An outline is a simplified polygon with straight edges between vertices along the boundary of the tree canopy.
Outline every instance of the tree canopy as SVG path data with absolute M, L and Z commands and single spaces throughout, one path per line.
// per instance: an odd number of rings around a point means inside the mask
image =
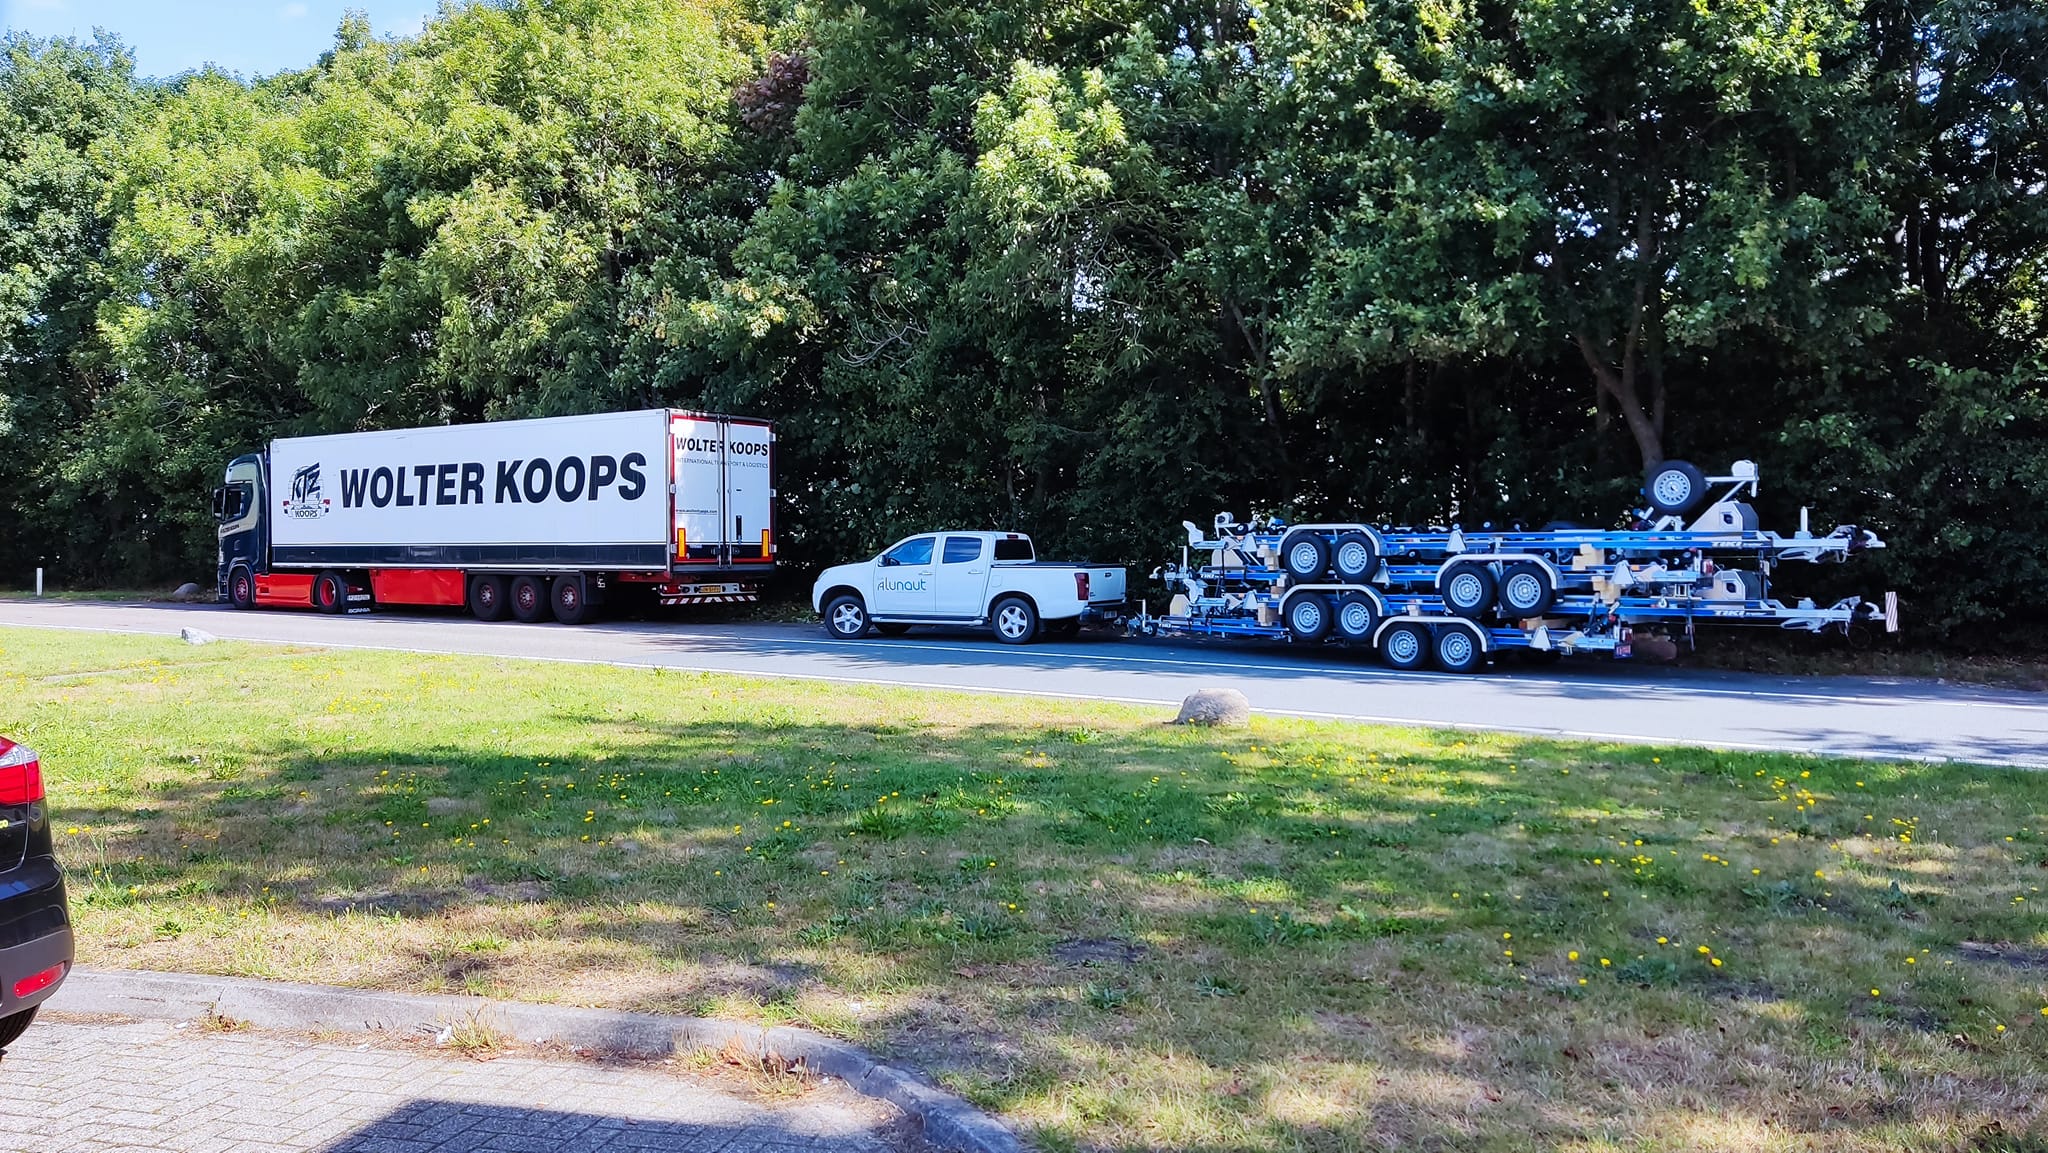
M 816 564 L 938 524 L 1014 526 L 1060 550 L 1146 564 L 1166 554 L 1181 519 L 1273 508 L 1409 522 L 1612 518 L 1660 458 L 1763 464 L 1767 516 L 1854 519 L 1892 540 L 1855 582 L 1899 586 L 1919 634 L 1973 644 L 2043 629 L 2048 532 L 2030 515 L 2048 500 L 2048 5 L 2038 0 L 1773 0 L 1128 4 L 681 0 L 505 0 L 446 4 L 417 37 L 385 38 L 354 16 L 308 68 L 253 80 L 210 72 L 141 80 L 120 43 L 6 38 L 0 57 L 0 580 L 43 562 L 79 578 L 127 582 L 211 571 L 206 492 L 226 458 L 278 435 L 669 404 L 763 415 L 780 421 L 785 560 Z

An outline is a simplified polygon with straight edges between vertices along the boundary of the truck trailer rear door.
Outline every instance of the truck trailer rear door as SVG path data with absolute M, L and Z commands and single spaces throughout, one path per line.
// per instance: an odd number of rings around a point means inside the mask
M 677 412 L 671 416 L 675 488 L 674 509 L 677 564 L 720 566 L 772 565 L 774 555 L 772 515 L 772 428 L 767 424 L 708 415 Z

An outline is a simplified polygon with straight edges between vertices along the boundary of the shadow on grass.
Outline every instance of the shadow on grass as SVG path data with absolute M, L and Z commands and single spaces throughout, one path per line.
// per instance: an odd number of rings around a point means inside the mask
M 1786 794 L 1810 764 L 1828 788 L 1903 771 L 1701 751 L 1588 753 L 1543 742 L 1270 725 L 1224 734 L 1156 726 L 961 724 L 928 717 L 823 723 L 776 711 L 690 723 L 556 705 L 530 753 L 491 733 L 425 745 L 369 727 L 346 747 L 291 739 L 233 751 L 220 777 L 160 781 L 140 802 L 60 799 L 60 820 L 121 829 L 79 889 L 79 902 L 176 939 L 194 910 L 215 909 L 221 937 L 251 908 L 270 925 L 339 921 L 393 941 L 366 973 L 377 983 L 518 995 L 604 971 L 616 980 L 601 996 L 613 1008 L 747 1014 L 811 1023 L 920 1062 L 984 1105 L 1039 1118 L 1047 1148 L 1162 1122 L 1190 1136 L 1165 1148 L 1335 1147 L 1383 1139 L 1404 1148 L 1571 1144 L 1618 1131 L 1603 1109 L 1639 1111 L 1619 1131 L 1714 1114 L 1713 1094 L 1743 1092 L 1728 1072 L 1682 1071 L 1724 1056 L 1713 1038 L 1674 1047 L 1659 1036 L 1721 1029 L 1792 1054 L 1785 1077 L 1840 1048 L 2001 1101 L 2019 1084 L 1994 1071 L 1956 1077 L 1954 1058 L 1917 1039 L 1957 1027 L 1967 982 L 1925 1005 L 1852 1018 L 1826 1007 L 1823 984 L 1757 981 L 1732 997 L 1697 958 L 1644 965 L 1661 925 L 1714 934 L 1724 952 L 1806 952 L 1843 931 L 1938 942 L 1961 912 L 1924 897 L 1900 904 L 1795 876 L 1758 883 L 1694 863 L 1730 851 L 1720 830 L 1736 807 Z M 1863 1087 L 1811 1087 L 1809 1106 L 1755 1114 L 1756 1131 L 1847 1134 L 1880 1144 L 1897 1138 L 1899 1117 Z M 1927 772 L 1952 814 L 2008 800 L 2018 775 Z M 1858 834 L 1862 814 L 1801 807 L 1783 827 L 1803 844 Z M 2026 933 L 2021 915 L 1971 908 L 1972 934 Z M 1625 978 L 1562 953 L 1602 939 Z M 1103 964 L 1060 960 L 1073 942 L 1111 942 Z

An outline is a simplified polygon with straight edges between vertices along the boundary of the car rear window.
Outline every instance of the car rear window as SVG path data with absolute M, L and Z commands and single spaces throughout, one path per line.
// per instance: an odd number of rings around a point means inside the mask
M 1034 559 L 1032 545 L 1029 539 L 999 539 L 995 541 L 994 556 L 995 561 L 1029 561 Z

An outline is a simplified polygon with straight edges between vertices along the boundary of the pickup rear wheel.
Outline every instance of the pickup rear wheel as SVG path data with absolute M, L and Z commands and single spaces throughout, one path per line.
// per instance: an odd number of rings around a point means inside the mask
M 865 635 L 869 627 L 869 618 L 863 601 L 856 595 L 847 594 L 833 598 L 824 606 L 823 617 L 826 630 L 833 638 L 843 640 L 855 640 Z
M 1041 622 L 1035 609 L 1028 601 L 1018 597 L 1005 597 L 994 604 L 991 614 L 992 629 L 997 640 L 1005 644 L 1020 645 L 1031 643 L 1037 638 Z

